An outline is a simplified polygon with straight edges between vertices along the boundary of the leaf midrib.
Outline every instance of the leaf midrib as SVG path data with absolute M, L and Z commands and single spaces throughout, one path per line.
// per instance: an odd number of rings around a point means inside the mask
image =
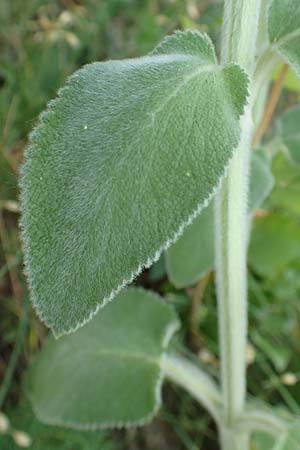
M 158 107 L 153 111 L 148 111 L 148 118 L 150 115 L 150 123 L 145 123 L 145 127 L 153 127 L 157 118 L 157 114 L 163 111 L 170 101 L 192 80 L 201 74 L 206 73 L 216 72 L 223 69 L 223 66 L 219 66 L 216 64 L 212 64 L 199 67 L 187 76 L 182 79 L 182 80 Z M 119 158 L 118 164 L 123 165 L 126 158 L 131 158 L 131 143 L 127 146 L 129 147 L 129 151 L 124 152 L 124 156 L 121 158 Z M 148 173 L 150 173 L 152 169 L 150 163 L 148 163 Z M 144 133 L 144 127 L 141 128 L 141 133 Z M 110 183 L 111 189 L 113 189 L 113 183 Z M 106 255 L 103 252 L 103 261 Z M 145 175 L 145 179 L 147 179 L 149 175 Z M 111 192 L 107 195 L 111 198 Z M 109 238 L 109 234 L 108 232 L 107 241 Z M 133 205 L 138 202 L 132 202 Z M 191 58 L 195 58 L 192 54 Z M 113 209 L 113 206 L 110 207 Z
M 291 40 L 300 36 L 300 27 L 292 32 L 287 34 L 276 41 L 273 41 L 273 47 L 277 48 L 290 42 Z
M 184 88 L 191 80 L 195 78 L 202 73 L 206 73 L 213 72 L 217 71 L 220 68 L 216 65 L 211 64 L 213 65 L 210 65 L 202 66 L 187 76 L 183 78 L 182 82 L 180 82 L 169 96 L 161 104 L 157 109 L 150 113 L 152 120 L 151 126 L 154 123 L 157 113 L 161 112 L 165 107 L 171 100 L 173 98 L 180 92 L 180 90 Z
M 134 351 L 131 352 L 118 349 L 102 349 L 92 350 L 88 349 L 83 351 L 76 351 L 76 355 L 81 357 L 88 356 L 96 357 L 105 356 L 110 356 L 114 358 L 121 359 L 129 359 L 127 360 L 133 359 L 137 360 L 137 359 L 145 361 L 152 364 L 159 365 L 161 355 L 158 357 L 152 357 L 142 352 Z M 64 357 L 65 361 L 68 357 L 68 356 L 73 358 L 73 352 L 69 352 L 67 356 L 66 354 Z

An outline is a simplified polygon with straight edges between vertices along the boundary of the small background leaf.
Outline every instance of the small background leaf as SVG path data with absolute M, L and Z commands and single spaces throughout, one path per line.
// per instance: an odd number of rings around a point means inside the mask
M 12 427 L 17 430 L 26 431 L 32 442 L 29 448 L 31 450 L 121 450 L 118 444 L 108 436 L 107 432 L 101 431 L 82 431 L 72 430 L 60 427 L 47 426 L 38 421 L 35 417 L 30 407 L 27 403 L 23 402 L 19 407 L 7 412 Z M 0 444 L 0 450 L 20 450 L 20 447 L 14 441 L 11 434 L 1 435 Z
M 267 202 L 269 207 L 273 210 L 278 210 L 281 212 L 286 211 L 286 213 L 293 216 L 300 217 L 300 204 L 299 200 L 300 196 L 300 165 L 294 164 L 290 157 L 287 158 L 287 156 L 279 152 L 273 160 L 272 171 L 276 179 L 276 184 L 271 196 Z
M 269 359 L 277 371 L 277 372 L 282 373 L 287 367 L 291 359 L 292 353 L 290 349 L 283 345 L 281 345 L 277 342 L 275 347 L 273 342 L 271 341 L 269 336 L 265 337 L 264 335 L 259 333 L 256 329 L 251 332 L 251 340 L 261 352 L 263 352 L 265 356 Z
M 213 211 L 213 201 L 194 221 L 185 231 L 179 239 L 166 253 L 167 270 L 171 281 L 178 288 L 192 285 L 200 279 L 206 273 L 214 268 L 214 244 L 213 240 L 214 234 Z M 249 200 L 250 210 L 253 211 L 260 206 L 272 190 L 274 183 L 274 179 L 270 169 L 270 163 L 262 150 L 256 150 L 251 157 L 250 191 Z
M 167 269 L 169 277 L 172 283 L 178 288 L 191 285 L 196 282 L 210 270 L 212 270 L 214 265 L 214 251 L 213 238 L 214 234 L 213 217 L 214 207 L 213 209 L 213 201 L 194 221 L 186 230 L 176 243 L 170 247 L 166 254 Z
M 274 277 L 280 274 L 287 264 L 292 262 L 299 257 L 300 227 L 299 221 L 293 220 L 286 216 L 277 214 L 259 220 L 254 224 L 249 251 L 249 262 L 254 270 L 261 275 L 269 277 Z
M 300 5 L 298 0 L 272 0 L 269 10 L 268 21 L 268 27 L 269 37 L 274 49 L 288 62 L 295 72 L 297 74 L 299 74 L 300 68 Z
M 278 411 L 278 416 L 286 420 L 287 424 L 287 431 L 277 438 L 275 439 L 263 432 L 255 433 L 253 437 L 253 446 L 254 450 L 299 450 L 300 432 L 299 418 L 294 418 L 287 413 L 283 410 L 284 411 Z M 275 408 L 272 409 L 276 412 Z
M 249 202 L 249 206 L 250 212 L 253 212 L 261 206 L 272 190 L 274 186 L 274 178 L 270 167 L 271 163 L 263 150 L 257 149 L 252 153 L 251 158 L 250 181 Z
M 289 110 L 282 115 L 280 119 L 281 131 L 281 137 L 284 144 L 293 162 L 300 164 L 300 107 L 298 106 Z

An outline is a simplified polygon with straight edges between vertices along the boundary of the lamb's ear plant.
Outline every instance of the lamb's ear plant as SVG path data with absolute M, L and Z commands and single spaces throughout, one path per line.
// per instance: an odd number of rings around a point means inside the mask
M 39 315 L 57 337 L 71 333 L 80 328 L 76 333 L 49 341 L 30 369 L 26 381 L 27 391 L 37 416 L 45 422 L 83 428 L 93 428 L 137 425 L 150 419 L 159 407 L 161 381 L 165 377 L 187 389 L 211 414 L 218 425 L 222 450 L 248 450 L 252 431 L 264 430 L 274 435 L 282 444 L 281 448 L 296 448 L 295 427 L 282 417 L 248 403 L 246 394 L 247 279 L 247 251 L 252 213 L 270 191 L 273 182 L 268 160 L 262 151 L 250 159 L 253 136 L 262 117 L 272 73 L 281 60 L 300 72 L 300 0 L 225 0 L 220 63 L 210 38 L 205 34 L 193 31 L 178 32 L 164 39 L 149 55 L 140 58 L 87 65 L 72 76 L 41 118 L 31 137 L 22 176 L 22 221 L 26 266 L 33 302 Z M 219 322 L 219 341 L 221 360 L 220 385 L 194 363 L 167 349 L 167 345 L 178 324 L 174 311 L 156 294 L 133 288 L 118 293 L 167 249 L 167 265 L 170 276 L 179 287 L 194 282 L 207 271 L 214 268 L 216 272 Z M 289 131 L 298 110 L 282 118 L 282 134 L 292 158 L 297 134 L 289 139 Z M 181 272 L 177 262 L 184 257 L 186 245 L 199 252 L 187 273 Z

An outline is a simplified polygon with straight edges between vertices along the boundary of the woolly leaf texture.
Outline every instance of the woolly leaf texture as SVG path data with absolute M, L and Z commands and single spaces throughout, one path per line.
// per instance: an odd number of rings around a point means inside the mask
M 287 111 L 281 116 L 279 121 L 282 141 L 292 161 L 297 164 L 300 164 L 300 132 L 299 128 L 300 118 L 300 108 L 297 104 L 297 106 Z
M 299 0 L 273 0 L 270 4 L 268 15 L 268 28 L 269 38 L 273 48 L 292 68 L 298 76 L 299 75 L 300 67 L 300 5 Z
M 241 68 L 234 64 L 223 66 L 218 65 L 212 43 L 205 34 L 194 32 L 179 32 L 167 38 L 149 55 L 141 58 L 119 61 L 97 62 L 86 66 L 74 74 L 60 92 L 57 99 L 51 102 L 32 135 L 28 149 L 21 182 L 22 194 L 22 222 L 26 269 L 34 303 L 39 315 L 57 336 L 73 331 L 89 321 L 93 315 L 138 274 L 159 257 L 160 253 L 176 240 L 183 230 L 208 203 L 218 187 L 238 143 L 240 134 L 239 121 L 247 101 L 248 78 Z
M 59 339 L 50 338 L 31 366 L 26 376 L 25 387 L 36 415 L 41 421 L 49 424 L 62 425 L 80 429 L 93 429 L 109 427 L 120 427 L 144 423 L 152 418 L 160 405 L 160 387 L 161 383 L 160 360 L 170 339 L 178 324 L 174 310 L 155 294 L 141 289 L 130 288 L 122 291 L 115 300 L 111 303 L 87 325 L 71 335 L 64 336 Z

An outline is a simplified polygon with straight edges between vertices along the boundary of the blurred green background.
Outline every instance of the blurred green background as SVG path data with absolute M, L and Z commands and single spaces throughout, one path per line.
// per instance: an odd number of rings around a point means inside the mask
M 209 32 L 218 47 L 223 2 L 208 0 L 52 0 L 0 0 L 0 384 L 0 407 L 12 423 L 9 433 L 1 434 L 1 422 L 5 419 L 0 415 L 0 450 L 18 449 L 22 443 L 13 430 L 25 431 L 32 442 L 27 445 L 34 450 L 66 449 L 73 450 L 148 450 L 194 450 L 199 449 L 212 450 L 218 448 L 215 428 L 207 414 L 183 391 L 167 386 L 164 391 L 165 405 L 155 421 L 144 429 L 109 433 L 81 433 L 43 426 L 35 420 L 22 391 L 22 374 L 33 354 L 43 345 L 47 331 L 31 310 L 27 321 L 28 296 L 22 264 L 22 251 L 19 234 L 18 175 L 29 133 L 36 121 L 39 114 L 71 73 L 82 65 L 93 61 L 137 56 L 147 53 L 165 35 L 176 29 L 192 28 Z M 249 256 L 249 295 L 250 299 L 248 365 L 249 390 L 252 394 L 275 405 L 286 407 L 296 414 L 300 413 L 300 220 L 300 165 L 294 163 L 286 153 L 278 136 L 280 129 L 277 118 L 264 139 L 266 153 L 272 156 L 272 170 L 275 177 L 275 186 L 269 198 L 255 216 Z M 181 315 L 183 323 L 180 339 L 199 362 L 207 364 L 212 374 L 216 375 L 218 370 L 217 326 L 214 281 L 213 273 L 205 279 L 205 290 L 200 302 L 199 285 L 178 289 L 168 280 L 163 258 L 151 270 L 144 273 L 137 282 L 166 295 Z M 276 113 L 277 117 L 298 101 L 300 83 L 289 72 Z M 10 358 L 18 360 L 11 381 L 7 375 Z M 253 441 L 253 449 L 259 449 Z

